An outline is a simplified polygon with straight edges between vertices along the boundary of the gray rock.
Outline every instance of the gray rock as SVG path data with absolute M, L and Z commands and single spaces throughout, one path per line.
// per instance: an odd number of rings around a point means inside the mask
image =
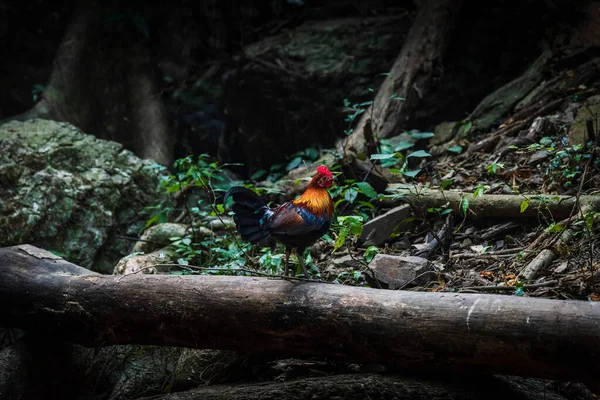
M 188 231 L 190 225 L 178 223 L 171 223 L 167 222 L 165 223 L 161 223 L 150 227 L 146 229 L 132 250 L 132 253 L 149 253 L 155 250 L 166 246 L 170 244 L 170 237 L 184 237 Z
M 37 119 L 23 122 L 13 121 L 0 125 L 0 245 L 5 246 L 28 243 L 47 249 L 80 266 L 102 272 L 112 272 L 115 263 L 130 251 L 133 243 L 118 236 L 137 236 L 142 230 L 150 215 L 145 207 L 157 205 L 166 198 L 159 185 L 160 166 L 150 160 L 142 160 L 116 142 L 101 140 L 83 133 L 68 123 Z
M 386 286 L 390 289 L 399 289 L 409 284 L 413 286 L 425 284 L 434 278 L 434 274 L 422 274 L 428 271 L 432 271 L 433 267 L 427 259 L 413 256 L 396 256 L 385 254 L 377 254 L 369 264 L 375 279 L 381 284 Z M 365 276 L 369 277 L 370 273 Z
M 164 249 L 145 254 L 133 253 L 121 259 L 115 267 L 113 274 L 118 275 L 126 275 L 141 272 L 147 274 L 169 274 L 172 270 L 181 271 L 181 268 L 175 266 L 177 263 L 178 254 L 173 251 L 171 251 Z M 165 267 L 164 264 L 170 264 L 174 266 Z
M 392 236 L 406 231 L 412 225 L 410 221 L 406 221 L 407 218 L 411 216 L 410 206 L 406 204 L 394 208 L 387 212 L 371 220 L 364 225 L 360 239 L 366 247 L 372 245 L 379 246 L 393 238 Z
M 552 155 L 547 151 L 545 150 L 541 150 L 539 151 L 538 151 L 532 155 L 531 156 L 528 161 L 528 165 L 535 166 L 539 164 L 544 161 Z
M 336 268 L 347 268 L 356 269 L 360 267 L 361 266 L 361 262 L 357 259 L 353 258 L 349 255 L 344 255 L 340 257 L 336 257 L 331 260 L 331 265 Z

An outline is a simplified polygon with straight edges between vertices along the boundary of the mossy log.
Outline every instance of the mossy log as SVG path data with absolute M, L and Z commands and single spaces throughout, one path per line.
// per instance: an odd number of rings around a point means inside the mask
M 393 205 L 408 203 L 416 210 L 424 212 L 431 208 L 448 208 L 457 213 L 463 213 L 463 199 L 468 200 L 467 217 L 474 219 L 491 217 L 525 219 L 538 218 L 542 216 L 546 217 L 557 222 L 572 215 L 577 216 L 581 212 L 585 213 L 587 210 L 599 208 L 598 196 L 583 195 L 578 197 L 566 195 L 518 195 L 484 194 L 475 198 L 472 193 L 455 190 L 447 190 L 424 188 L 417 188 L 402 184 L 389 184 L 388 191 L 395 196 L 384 200 L 384 205 Z

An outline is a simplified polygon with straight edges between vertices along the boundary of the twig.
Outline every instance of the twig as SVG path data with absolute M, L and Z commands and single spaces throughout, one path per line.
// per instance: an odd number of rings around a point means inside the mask
M 437 275 L 441 272 L 435 271 L 425 271 L 407 282 L 401 287 L 396 290 L 403 290 L 406 286 L 420 278 L 426 275 L 433 274 Z
M 483 258 L 487 258 L 504 257 L 511 256 L 523 250 L 524 250 L 523 246 L 516 248 L 500 250 L 492 252 L 478 253 L 467 253 L 455 254 L 451 255 L 451 258 L 456 259 Z
M 503 291 L 512 291 L 517 288 L 514 286 L 508 286 L 504 285 L 500 286 L 496 285 L 492 285 L 488 286 L 472 286 L 460 288 L 459 291 L 467 290 L 470 291 L 474 290 L 477 291 L 496 291 L 494 290 Z M 533 289 L 550 286 L 557 285 L 559 281 L 553 280 L 550 281 L 532 284 L 527 284 L 522 286 L 523 289 Z

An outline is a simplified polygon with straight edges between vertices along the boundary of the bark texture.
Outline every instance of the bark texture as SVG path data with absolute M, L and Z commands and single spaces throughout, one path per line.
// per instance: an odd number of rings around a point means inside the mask
M 366 148 L 363 131 L 368 120 L 372 118 L 373 130 L 379 138 L 386 138 L 400 133 L 423 97 L 431 90 L 442 75 L 442 59 L 447 46 L 450 40 L 455 20 L 462 5 L 462 0 L 425 0 L 420 9 L 400 53 L 391 68 L 390 73 L 393 79 L 386 79 L 380 88 L 375 98 L 374 103 L 362 116 L 354 130 L 353 134 L 341 144 L 344 149 L 358 155 L 365 152 Z M 390 100 L 395 94 L 404 100 Z
M 443 190 L 423 188 L 419 190 L 396 184 L 390 184 L 387 189 L 396 196 L 393 200 L 385 200 L 385 205 L 389 205 L 401 203 L 407 203 L 417 210 L 424 212 L 430 208 L 445 207 L 451 209 L 456 213 L 463 214 L 462 199 L 468 200 L 467 217 L 474 219 L 492 217 L 500 218 L 531 219 L 544 216 L 552 220 L 559 221 L 573 215 L 583 214 L 591 209 L 596 210 L 600 206 L 596 196 L 583 195 L 578 197 L 566 195 L 533 195 L 529 196 L 519 195 L 484 194 L 475 198 L 472 193 L 455 190 Z M 524 202 L 528 203 L 525 209 Z
M 392 291 L 324 284 L 229 276 L 168 276 L 154 275 L 104 276 L 88 271 L 32 246 L 0 248 L 0 320 L 3 325 L 20 327 L 42 333 L 55 334 L 65 339 L 88 346 L 135 343 L 262 352 L 281 357 L 319 357 L 418 370 L 444 370 L 493 374 L 497 373 L 594 383 L 597 379 L 595 368 L 600 358 L 600 304 L 594 302 L 553 300 L 512 296 Z
M 199 388 L 184 392 L 167 394 L 144 398 L 148 400 L 215 400 L 219 399 L 240 400 L 247 399 L 278 400 L 282 399 L 291 400 L 300 399 L 321 400 L 338 399 L 355 400 L 374 399 L 413 400 L 465 400 L 489 400 L 512 399 L 530 400 L 542 398 L 546 400 L 560 400 L 565 398 L 544 387 L 545 382 L 538 380 L 527 380 L 511 381 L 511 378 L 477 378 L 470 380 L 452 377 L 438 380 L 416 377 L 396 377 L 392 375 L 366 374 L 348 374 L 346 375 L 312 378 L 286 382 L 273 382 L 253 384 L 229 385 L 218 385 Z

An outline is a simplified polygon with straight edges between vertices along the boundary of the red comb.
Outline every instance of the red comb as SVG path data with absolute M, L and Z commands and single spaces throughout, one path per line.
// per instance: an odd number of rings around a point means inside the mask
M 322 165 L 317 168 L 317 173 L 322 174 L 320 175 L 325 175 L 329 177 L 331 177 L 333 176 L 329 169 L 325 166 Z

